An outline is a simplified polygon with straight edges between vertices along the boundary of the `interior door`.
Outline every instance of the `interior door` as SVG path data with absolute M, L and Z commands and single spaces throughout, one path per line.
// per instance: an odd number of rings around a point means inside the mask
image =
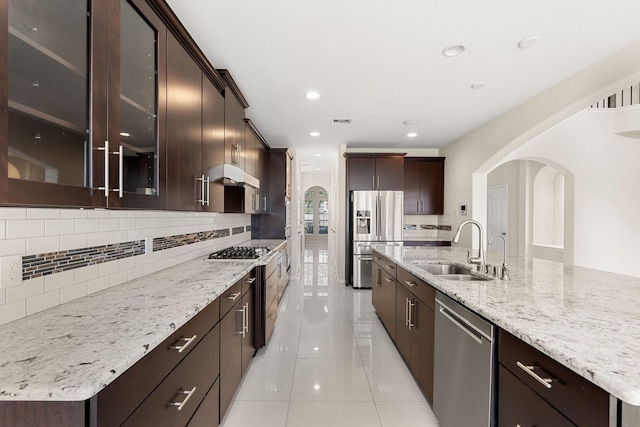
M 488 236 L 490 237 L 497 234 L 502 235 L 507 239 L 508 221 L 508 186 L 506 185 L 488 187 Z M 504 243 L 502 239 L 496 238 L 488 248 L 491 253 L 502 255 L 504 248 Z

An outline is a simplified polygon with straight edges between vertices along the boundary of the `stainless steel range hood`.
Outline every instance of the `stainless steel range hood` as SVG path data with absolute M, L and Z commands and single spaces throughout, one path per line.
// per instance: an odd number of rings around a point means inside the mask
M 259 189 L 260 187 L 260 181 L 256 178 L 248 174 L 239 167 L 229 164 L 222 164 L 209 169 L 208 174 L 211 181 L 222 181 L 224 185 L 244 186 L 247 185 Z

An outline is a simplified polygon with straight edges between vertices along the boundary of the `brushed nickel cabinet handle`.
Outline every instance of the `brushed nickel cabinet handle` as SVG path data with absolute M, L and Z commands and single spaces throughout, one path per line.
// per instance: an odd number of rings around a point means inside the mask
M 177 350 L 179 352 L 177 353 L 182 353 L 186 348 L 192 344 L 197 337 L 197 335 L 194 335 L 190 338 L 184 338 L 182 337 L 178 339 L 178 343 L 180 341 L 185 341 L 185 343 L 181 345 L 177 345 L 177 341 L 173 346 L 168 347 L 171 349 Z
M 234 301 L 240 296 L 241 292 L 238 292 L 226 297 L 227 300 Z
M 409 320 L 408 325 L 408 329 L 411 330 L 414 326 L 415 328 L 415 324 L 413 320 L 413 309 L 415 305 L 415 304 L 412 300 L 408 299 L 407 298 L 408 304 L 408 318 Z
M 516 362 L 517 366 L 537 381 L 548 389 L 552 388 L 552 384 L 553 379 L 549 378 L 544 378 L 538 375 L 534 372 L 535 366 L 525 365 L 519 361 Z
M 255 282 L 256 278 L 254 277 L 250 278 L 247 281 L 247 283 L 252 284 Z
M 411 281 L 405 280 L 404 283 L 409 286 L 412 287 L 416 286 L 416 283 Z
M 270 319 L 274 319 L 278 316 L 275 314 L 270 314 L 269 317 Z
M 394 281 L 393 279 L 386 277 L 385 276 L 385 281 L 389 283 Z
M 181 395 L 185 394 L 187 395 L 185 399 L 181 402 L 171 402 L 170 401 L 169 406 L 177 406 L 177 411 L 181 411 L 196 390 L 196 389 L 195 385 L 190 391 L 184 390 L 179 391 L 177 396 L 176 397 L 177 399 L 178 395 Z

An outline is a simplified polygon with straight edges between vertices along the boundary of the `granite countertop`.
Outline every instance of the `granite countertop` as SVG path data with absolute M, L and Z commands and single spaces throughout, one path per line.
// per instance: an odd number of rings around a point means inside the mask
M 64 304 L 10 323 L 0 327 L 0 341 L 4 343 L 0 356 L 0 400 L 83 401 L 95 395 L 204 308 L 255 266 L 268 263 L 276 253 L 272 251 L 258 260 L 211 260 L 201 257 L 97 293 Z M 277 249 L 286 243 L 281 240 L 252 240 L 245 245 L 268 246 Z
M 433 275 L 420 268 L 421 263 L 457 263 L 466 265 L 466 249 L 455 247 L 421 247 L 403 248 L 377 247 L 379 252 L 394 260 L 401 266 L 467 307 L 551 357 L 623 401 L 632 405 L 640 405 L 640 288 L 640 278 L 631 277 L 582 267 L 566 267 L 561 263 L 535 259 L 526 261 L 522 258 L 508 259 L 510 281 L 498 280 L 463 282 L 446 280 Z M 488 256 L 487 263 L 500 266 L 503 258 Z

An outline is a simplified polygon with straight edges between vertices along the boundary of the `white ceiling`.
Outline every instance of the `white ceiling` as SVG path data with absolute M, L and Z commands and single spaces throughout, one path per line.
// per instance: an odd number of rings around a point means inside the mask
M 339 146 L 381 148 L 433 148 L 443 146 L 587 66 L 640 38 L 640 0 L 485 0 L 167 0 L 170 5 L 215 68 L 228 68 L 250 105 L 245 114 L 257 125 L 272 147 L 294 147 L 305 172 L 331 172 Z M 467 49 L 460 57 L 446 58 L 441 51 L 451 44 L 463 44 Z M 528 49 L 517 48 L 518 41 L 532 35 L 540 36 L 540 43 Z M 309 101 L 303 95 L 312 88 L 322 95 L 317 101 Z M 332 118 L 351 118 L 352 125 L 332 125 Z M 473 90 L 470 86 L 477 81 L 487 82 L 485 89 Z M 404 125 L 403 120 L 419 120 L 419 125 Z M 410 140 L 405 134 L 412 131 L 419 134 Z M 319 137 L 308 136 L 311 131 L 321 132 Z

